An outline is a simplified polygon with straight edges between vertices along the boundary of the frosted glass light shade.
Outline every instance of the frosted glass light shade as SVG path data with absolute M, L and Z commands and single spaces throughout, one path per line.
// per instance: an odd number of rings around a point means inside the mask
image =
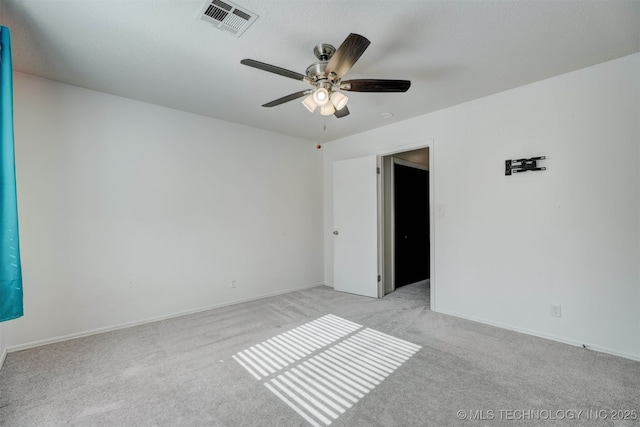
M 348 101 L 348 97 L 343 94 L 339 92 L 335 92 L 331 94 L 331 98 L 330 98 L 332 103 L 335 107 L 336 110 L 340 110 L 346 106 Z
M 313 97 L 314 102 L 319 106 L 323 106 L 329 103 L 329 94 L 328 90 L 322 87 L 315 90 L 312 95 Z
M 312 113 L 313 113 L 317 106 L 313 98 L 313 95 L 308 95 L 302 102 L 302 104 Z
M 330 103 L 327 103 L 327 104 L 321 107 L 321 115 L 327 116 L 330 115 L 334 114 L 336 110 L 335 110 L 334 106 Z

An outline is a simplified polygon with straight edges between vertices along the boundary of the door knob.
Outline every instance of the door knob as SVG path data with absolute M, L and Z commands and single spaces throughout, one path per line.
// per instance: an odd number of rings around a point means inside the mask
M 340 233 L 336 230 L 334 230 L 333 233 L 334 235 L 338 235 Z

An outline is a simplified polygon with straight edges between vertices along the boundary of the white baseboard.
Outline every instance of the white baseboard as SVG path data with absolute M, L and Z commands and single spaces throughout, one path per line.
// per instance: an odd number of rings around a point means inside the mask
M 40 340 L 8 347 L 5 352 L 1 361 L 4 361 L 7 352 L 13 352 L 55 343 L 98 334 L 137 326 L 150 323 L 197 313 L 219 308 L 253 301 L 261 299 L 285 294 L 306 289 L 325 285 L 322 282 L 317 284 L 307 285 L 282 291 L 271 293 L 244 299 L 235 300 L 223 303 L 180 312 L 146 319 L 107 327 L 94 329 L 77 333 Z M 0 364 L 1 369 L 2 363 Z
M 600 352 L 636 361 L 640 361 L 640 354 L 635 354 L 589 343 L 581 342 L 568 338 L 542 333 L 538 331 L 515 327 L 506 324 L 472 316 L 463 315 L 454 311 L 444 310 L 432 310 L 432 311 L 464 319 L 517 332 L 570 345 Z
M 2 369 L 5 359 L 6 359 L 7 351 L 5 348 L 2 353 L 1 355 L 0 353 L 0 370 Z

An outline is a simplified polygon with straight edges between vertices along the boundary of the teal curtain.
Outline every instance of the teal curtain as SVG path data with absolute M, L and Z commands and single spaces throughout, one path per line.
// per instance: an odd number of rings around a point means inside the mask
M 12 69 L 10 38 L 10 33 L 8 27 L 0 26 L 1 35 L 0 50 L 0 212 L 0 322 L 23 316 L 23 304 L 22 277 L 19 246 L 16 184 L 13 121 L 13 100 Z

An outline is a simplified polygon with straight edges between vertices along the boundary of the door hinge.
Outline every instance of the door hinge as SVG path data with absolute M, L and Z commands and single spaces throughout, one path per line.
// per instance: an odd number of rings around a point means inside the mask
M 375 168 L 377 169 L 377 174 L 381 174 L 381 170 L 380 167 Z
M 381 275 L 378 275 L 377 278 L 378 282 L 381 282 Z

